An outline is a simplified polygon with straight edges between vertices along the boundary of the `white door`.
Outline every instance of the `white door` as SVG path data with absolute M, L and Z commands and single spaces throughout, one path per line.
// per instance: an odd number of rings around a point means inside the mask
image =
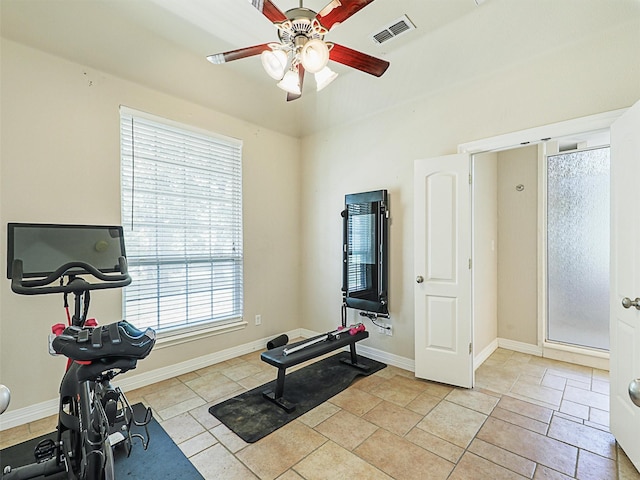
M 471 275 L 470 266 L 471 244 L 471 215 L 469 174 L 470 160 L 466 153 L 416 161 L 414 167 L 414 205 L 415 319 L 415 373 L 417 377 L 468 388 L 473 387 L 473 371 L 471 305 Z
M 611 125 L 611 270 L 610 355 L 610 430 L 635 466 L 640 469 L 640 408 L 632 403 L 628 391 L 630 382 L 640 377 L 640 311 L 632 305 L 625 309 L 622 304 L 624 297 L 633 300 L 640 296 L 640 101 Z

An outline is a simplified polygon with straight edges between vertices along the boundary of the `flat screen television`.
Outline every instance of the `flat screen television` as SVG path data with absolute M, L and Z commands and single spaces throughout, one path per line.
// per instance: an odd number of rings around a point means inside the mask
M 388 235 L 388 207 L 386 190 L 376 191 L 345 195 L 345 209 L 342 213 L 343 219 L 343 294 L 345 306 L 365 311 L 388 314 L 388 255 L 387 251 Z
M 7 278 L 12 279 L 12 265 L 15 258 L 23 261 L 23 278 L 46 277 L 63 265 L 70 262 L 83 262 L 91 265 L 103 273 L 120 273 L 118 257 L 126 257 L 122 226 L 23 223 L 8 223 L 7 260 Z M 68 271 L 67 274 L 82 274 L 88 273 L 79 267 Z

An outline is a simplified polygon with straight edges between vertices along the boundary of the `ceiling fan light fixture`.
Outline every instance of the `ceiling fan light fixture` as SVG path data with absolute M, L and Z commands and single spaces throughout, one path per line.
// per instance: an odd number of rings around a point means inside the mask
M 277 80 L 281 80 L 285 74 L 288 58 L 287 54 L 282 50 L 276 49 L 278 50 L 266 50 L 262 52 L 261 59 L 263 67 L 269 76 Z
M 288 70 L 285 74 L 281 81 L 276 85 L 280 88 L 292 94 L 299 95 L 301 94 L 301 91 L 298 73 L 293 70 Z
M 333 81 L 339 75 L 333 71 L 326 65 L 324 68 L 315 74 L 316 86 L 317 84 L 316 90 L 319 92 Z
M 327 66 L 329 58 L 329 49 L 326 43 L 319 39 L 312 39 L 305 43 L 300 53 L 300 60 L 306 71 L 310 73 L 317 73 Z

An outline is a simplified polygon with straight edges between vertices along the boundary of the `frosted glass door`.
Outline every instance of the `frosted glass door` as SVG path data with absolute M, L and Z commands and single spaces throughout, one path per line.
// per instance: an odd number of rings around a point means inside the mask
M 609 268 L 610 194 L 609 147 L 564 153 L 547 157 L 547 262 L 548 310 L 547 340 L 603 350 L 609 350 Z

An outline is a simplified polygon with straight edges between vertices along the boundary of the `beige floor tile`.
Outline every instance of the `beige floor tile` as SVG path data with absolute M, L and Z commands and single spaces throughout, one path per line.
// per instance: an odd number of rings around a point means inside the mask
M 400 436 L 407 434 L 416 424 L 422 420 L 423 416 L 412 411 L 389 402 L 384 401 L 368 412 L 362 418 L 373 424 L 385 429 Z
M 165 420 L 169 419 L 182 413 L 188 412 L 200 406 L 205 404 L 205 400 L 198 396 L 195 396 L 187 400 L 180 402 L 161 410 L 157 410 L 159 417 Z
M 358 388 L 349 388 L 330 399 L 330 403 L 331 403 L 358 416 L 362 416 L 383 401 L 381 398 L 366 391 Z
M 244 390 L 241 386 L 227 377 L 220 373 L 212 373 L 187 382 L 186 385 L 196 393 L 208 402 L 212 402 L 234 395 Z
M 574 478 L 573 476 L 570 477 L 545 466 L 538 464 L 536 471 L 533 478 L 535 480 L 570 480 Z
M 467 451 L 463 456 L 457 465 L 448 480 L 462 480 L 481 479 L 504 480 L 523 480 L 530 477 L 525 477 Z
M 378 427 L 362 418 L 354 415 L 349 412 L 342 410 L 329 418 L 315 427 L 315 430 L 339 445 L 349 450 L 352 450 L 359 445 L 377 430 Z
M 554 416 L 550 425 L 548 436 L 569 444 L 602 456 L 612 459 L 616 459 L 615 441 L 614 437 L 609 433 L 561 418 Z
M 413 480 L 422 478 L 432 480 L 445 480 L 453 469 L 454 464 L 414 444 L 383 429 L 379 429 L 370 437 L 353 451 L 360 457 L 397 480 Z M 393 452 L 393 454 L 384 454 L 384 452 Z
M 185 441 L 178 445 L 180 449 L 181 449 L 185 456 L 190 457 L 197 454 L 218 443 L 217 439 L 212 435 L 208 432 L 204 432 L 192 438 Z
M 214 416 L 209 413 L 209 408 L 215 404 L 214 402 L 211 402 L 200 406 L 189 411 L 190 415 L 196 419 L 205 429 L 211 429 L 215 427 L 220 424 L 220 421 Z
M 496 407 L 492 413 L 491 416 L 535 432 L 546 436 L 549 424 L 527 417 L 499 407 Z
M 178 383 L 144 394 L 144 404 L 150 406 L 156 411 L 160 412 L 169 408 L 175 407 L 176 404 L 190 400 L 197 399 L 199 398 L 195 392 L 186 385 L 179 381 Z
M 217 444 L 191 457 L 190 460 L 200 473 L 206 480 L 244 480 L 257 479 L 257 477 L 233 455 L 220 444 Z
M 416 426 L 462 448 L 466 448 L 487 418 L 487 416 L 475 411 L 447 401 L 443 401 L 424 417 L 424 419 Z
M 403 438 L 441 457 L 450 462 L 455 463 L 459 460 L 464 452 L 464 449 L 458 446 L 444 440 L 437 436 L 418 428 L 414 428 Z
M 221 372 L 230 379 L 236 382 L 240 380 L 263 372 L 261 368 L 256 365 L 246 362 L 241 364 L 235 365 Z
M 163 428 L 176 444 L 179 444 L 204 432 L 205 428 L 188 413 L 184 413 L 167 420 L 160 423 Z
M 484 414 L 489 415 L 497 404 L 500 399 L 475 390 L 462 389 L 458 388 L 450 392 L 446 397 L 447 401 L 466 407 Z
M 325 437 L 298 421 L 294 421 L 255 443 L 251 444 L 235 455 L 261 479 L 273 479 L 285 472 L 327 441 Z
M 210 431 L 218 441 L 226 447 L 230 451 L 234 453 L 242 449 L 248 445 L 247 443 L 238 436 L 226 426 L 224 424 L 220 424 L 212 429 Z
M 494 418 L 489 417 L 478 433 L 477 438 L 533 461 L 547 466 L 567 475 L 573 475 L 576 467 L 578 448 L 564 443 Z
M 563 392 L 547 387 L 540 385 L 535 385 L 518 380 L 513 386 L 509 392 L 517 395 L 521 398 L 526 398 L 547 404 L 553 406 L 556 410 L 560 405 L 563 396 Z
M 606 411 L 609 411 L 609 399 L 608 395 L 590 391 L 583 390 L 573 386 L 567 386 L 564 392 L 564 399 L 580 404 Z
M 407 405 L 406 404 L 406 408 L 424 416 L 430 412 L 442 399 L 434 396 L 428 393 L 422 393 Z
M 387 480 L 393 479 L 378 469 L 347 450 L 334 443 L 329 441 L 294 466 L 293 470 L 297 472 L 303 478 L 307 480 L 344 480 L 348 479 Z
M 277 476 L 277 480 L 306 480 L 302 477 L 292 469 L 290 469 L 278 477 Z
M 580 449 L 578 460 L 577 477 L 581 480 L 593 480 L 616 479 L 617 474 L 615 461 Z
M 374 395 L 389 402 L 402 406 L 406 406 L 411 402 L 422 392 L 423 388 L 417 388 L 412 384 L 408 383 L 405 377 L 395 376 L 380 383 L 371 389 L 370 392 Z
M 553 414 L 553 410 L 545 407 L 543 407 L 514 398 L 510 396 L 503 396 L 498 403 L 498 407 L 545 423 L 550 423 Z
M 579 418 L 586 420 L 590 419 L 589 418 L 589 412 L 590 408 L 588 406 L 579 404 L 565 399 L 561 403 L 559 411 L 566 414 Z
M 326 402 L 311 410 L 298 418 L 298 422 L 299 421 L 312 428 L 316 426 L 341 410 L 339 407 L 330 402 Z
M 551 373 L 547 372 L 542 380 L 541 385 L 547 387 L 562 391 L 563 391 L 566 386 L 567 382 L 566 378 L 551 374 Z
M 527 478 L 532 478 L 535 471 L 535 462 L 483 441 L 475 438 L 467 450 L 476 455 L 492 462 Z

